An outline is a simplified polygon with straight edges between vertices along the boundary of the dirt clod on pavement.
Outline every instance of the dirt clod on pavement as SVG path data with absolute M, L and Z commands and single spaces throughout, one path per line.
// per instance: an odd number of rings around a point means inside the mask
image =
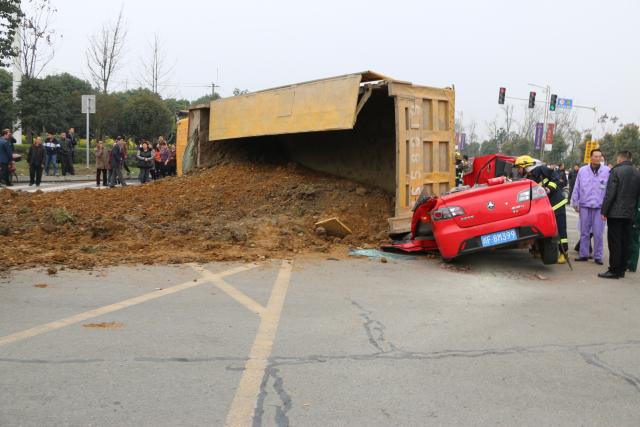
M 227 163 L 186 177 L 168 178 L 141 186 L 102 190 L 90 189 L 31 193 L 0 190 L 0 224 L 5 224 L 11 231 L 0 233 L 0 271 L 8 268 L 65 265 L 76 269 L 121 264 L 151 264 L 240 260 L 252 261 L 270 258 L 290 257 L 298 253 L 319 252 L 327 253 L 339 247 L 377 245 L 387 228 L 387 218 L 393 216 L 393 198 L 386 193 L 351 181 L 308 170 L 293 164 L 280 166 L 250 163 Z M 336 216 L 354 232 L 341 239 L 318 232 L 314 224 L 319 220 Z M 55 274 L 55 269 L 51 268 L 48 274 Z
M 86 328 L 108 329 L 120 329 L 125 326 L 124 325 L 124 324 L 116 322 L 103 322 L 99 323 L 93 323 L 83 324 L 82 326 Z

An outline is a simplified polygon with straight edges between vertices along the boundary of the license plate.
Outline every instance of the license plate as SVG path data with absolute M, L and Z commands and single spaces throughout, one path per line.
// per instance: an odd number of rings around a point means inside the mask
M 485 235 L 481 236 L 481 242 L 483 247 L 487 247 L 494 246 L 514 241 L 518 239 L 517 233 L 515 229 L 511 229 L 499 232 Z

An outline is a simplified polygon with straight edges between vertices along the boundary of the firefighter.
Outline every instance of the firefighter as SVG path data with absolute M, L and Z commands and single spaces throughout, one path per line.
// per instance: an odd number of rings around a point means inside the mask
M 542 186 L 546 191 L 555 215 L 560 240 L 559 243 L 559 250 L 558 263 L 562 264 L 566 263 L 565 253 L 568 254 L 568 245 L 566 215 L 565 205 L 569 202 L 563 193 L 562 181 L 558 171 L 554 170 L 528 155 L 524 155 L 517 158 L 515 164 L 520 174 L 525 177 L 534 181 Z
M 462 160 L 461 154 L 458 152 L 456 152 L 455 157 L 455 181 L 456 187 L 459 186 L 463 185 L 463 180 L 464 164 Z

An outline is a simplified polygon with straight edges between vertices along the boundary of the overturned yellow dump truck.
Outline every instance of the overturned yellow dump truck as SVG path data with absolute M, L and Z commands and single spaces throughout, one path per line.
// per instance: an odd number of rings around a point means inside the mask
M 209 105 L 196 106 L 189 110 L 187 136 L 188 142 L 185 154 L 202 167 L 213 163 L 216 157 L 242 152 L 250 159 L 285 158 L 310 168 L 379 187 L 395 196 L 395 216 L 389 219 L 391 233 L 408 230 L 412 205 L 424 187 L 437 196 L 454 186 L 454 106 L 455 94 L 453 88 L 433 88 L 396 80 L 374 72 L 368 71 L 285 86 L 214 101 Z

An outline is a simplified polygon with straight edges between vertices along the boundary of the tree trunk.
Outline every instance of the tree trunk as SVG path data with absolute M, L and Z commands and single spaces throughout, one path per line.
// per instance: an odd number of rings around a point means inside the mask
M 26 143 L 27 145 L 31 145 L 33 140 L 33 132 L 30 126 L 26 125 L 26 127 L 23 122 L 23 129 L 26 129 Z

